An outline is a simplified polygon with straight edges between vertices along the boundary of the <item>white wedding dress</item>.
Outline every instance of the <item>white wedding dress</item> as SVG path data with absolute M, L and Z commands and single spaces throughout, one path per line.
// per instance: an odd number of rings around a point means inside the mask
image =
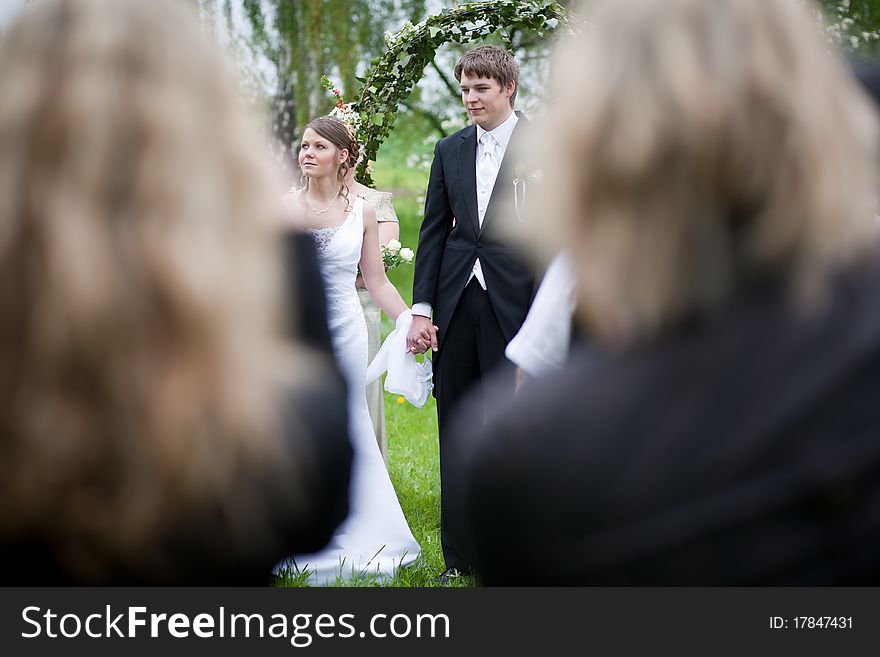
M 353 575 L 375 575 L 382 579 L 392 577 L 397 568 L 413 563 L 421 551 L 412 534 L 399 503 L 377 443 L 366 398 L 367 332 L 364 316 L 355 285 L 363 238 L 363 200 L 355 197 L 352 209 L 340 226 L 310 231 L 316 242 L 323 281 L 326 288 L 329 325 L 335 356 L 348 386 L 349 431 L 353 446 L 354 458 L 350 491 L 350 514 L 336 531 L 330 543 L 319 553 L 296 555 L 282 563 L 296 572 L 310 571 L 309 583 L 317 585 L 331 584 L 339 577 L 347 578 Z

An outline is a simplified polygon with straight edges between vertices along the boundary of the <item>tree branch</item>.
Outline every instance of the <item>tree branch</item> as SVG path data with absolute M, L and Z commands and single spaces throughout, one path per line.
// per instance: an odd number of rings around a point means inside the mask
M 459 90 L 456 85 L 454 85 L 445 73 L 440 68 L 432 58 L 430 63 L 432 67 L 437 73 L 451 95 L 456 101 L 460 101 L 461 95 Z
M 404 109 L 412 112 L 426 119 L 441 136 L 441 138 L 448 136 L 448 133 L 444 130 L 441 119 L 436 115 L 429 111 L 421 107 L 403 102 L 401 104 Z

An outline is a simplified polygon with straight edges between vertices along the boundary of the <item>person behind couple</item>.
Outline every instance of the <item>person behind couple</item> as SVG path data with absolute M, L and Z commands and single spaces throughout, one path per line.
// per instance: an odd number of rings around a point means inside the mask
M 276 561 L 293 550 L 319 550 L 346 514 L 351 453 L 347 434 L 344 387 L 331 376 L 331 363 L 305 347 L 294 334 L 284 340 L 281 233 L 284 215 L 273 166 L 260 147 L 260 135 L 223 64 L 223 55 L 181 3 L 164 0 L 42 0 L 26 7 L 0 43 L 0 295 L 0 555 L 6 584 L 266 584 Z
M 399 240 L 399 222 L 393 206 L 393 197 L 391 192 L 370 188 L 355 180 L 354 174 L 355 169 L 351 168 L 345 180 L 351 192 L 374 206 L 376 213 L 379 245 L 387 247 L 393 240 Z M 364 285 L 362 277 L 358 277 L 356 283 L 367 326 L 368 342 L 368 362 L 372 361 L 381 346 L 381 310 L 373 301 Z M 367 386 L 367 394 L 368 406 L 380 450 L 387 466 L 388 461 L 386 428 L 382 382 L 381 378 L 374 381 Z
M 592 338 L 591 350 L 575 353 L 561 373 L 524 385 L 516 404 L 492 406 L 484 433 L 463 447 L 464 474 L 452 496 L 473 540 L 468 549 L 485 584 L 678 585 L 805 585 L 868 584 L 880 578 L 880 422 L 876 400 L 880 377 L 880 274 L 876 261 L 877 117 L 801 0 L 605 0 L 585 6 L 591 37 L 561 44 L 553 69 L 551 127 L 534 147 L 548 149 L 544 236 L 556 236 L 571 248 L 578 286 L 577 316 Z
M 515 218 L 504 212 L 512 198 L 515 167 L 506 156 L 527 120 L 513 110 L 518 88 L 519 67 L 512 55 L 499 47 L 484 45 L 469 51 L 457 64 L 453 73 L 460 84 L 463 104 L 473 124 L 436 143 L 427 190 L 424 217 L 419 236 L 413 286 L 413 321 L 407 340 L 409 349 L 420 354 L 432 348 L 440 446 L 441 490 L 460 475 L 458 463 L 451 456 L 457 441 L 467 440 L 467 434 L 450 432 L 450 421 L 463 398 L 483 400 L 482 379 L 495 369 L 504 371 L 496 384 L 512 396 L 515 383 L 515 369 L 505 357 L 505 347 L 520 328 L 533 295 L 535 275 L 522 250 L 503 239 Z M 441 538 L 447 571 L 469 572 L 470 567 L 461 550 L 462 536 L 461 519 L 450 513 L 443 493 L 441 497 Z
M 311 583 L 326 584 L 353 574 L 377 575 L 382 578 L 391 577 L 400 566 L 411 564 L 418 556 L 420 549 L 407 524 L 378 447 L 366 401 L 367 329 L 355 285 L 358 266 L 371 299 L 394 321 L 408 307 L 386 276 L 379 248 L 376 212 L 373 206 L 352 193 L 345 179 L 358 158 L 358 145 L 350 128 L 334 117 L 325 116 L 310 120 L 303 133 L 299 155 L 304 184 L 294 199 L 301 210 L 294 215 L 296 227 L 309 231 L 316 241 L 326 290 L 330 331 L 334 352 L 349 389 L 349 426 L 355 454 L 350 501 L 351 512 L 326 548 L 318 553 L 296 555 L 279 566 L 279 572 L 287 565 L 296 571 L 309 571 Z

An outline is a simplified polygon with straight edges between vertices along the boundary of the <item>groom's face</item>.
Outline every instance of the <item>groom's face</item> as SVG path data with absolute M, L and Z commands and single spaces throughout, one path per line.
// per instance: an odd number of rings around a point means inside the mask
M 489 131 L 501 124 L 509 117 L 512 111 L 510 100 L 516 85 L 511 82 L 507 88 L 502 88 L 499 82 L 491 78 L 477 77 L 472 77 L 462 72 L 460 83 L 463 103 L 473 124 L 480 126 Z

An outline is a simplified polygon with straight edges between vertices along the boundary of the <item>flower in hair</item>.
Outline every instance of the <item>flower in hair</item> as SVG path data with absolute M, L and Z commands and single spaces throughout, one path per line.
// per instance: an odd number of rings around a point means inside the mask
M 345 101 L 339 88 L 333 85 L 333 84 L 326 75 L 321 75 L 321 85 L 335 97 L 335 106 L 330 115 L 346 124 L 352 139 L 359 143 L 364 142 L 361 138 L 361 118 L 359 114 L 351 108 L 351 103 Z

